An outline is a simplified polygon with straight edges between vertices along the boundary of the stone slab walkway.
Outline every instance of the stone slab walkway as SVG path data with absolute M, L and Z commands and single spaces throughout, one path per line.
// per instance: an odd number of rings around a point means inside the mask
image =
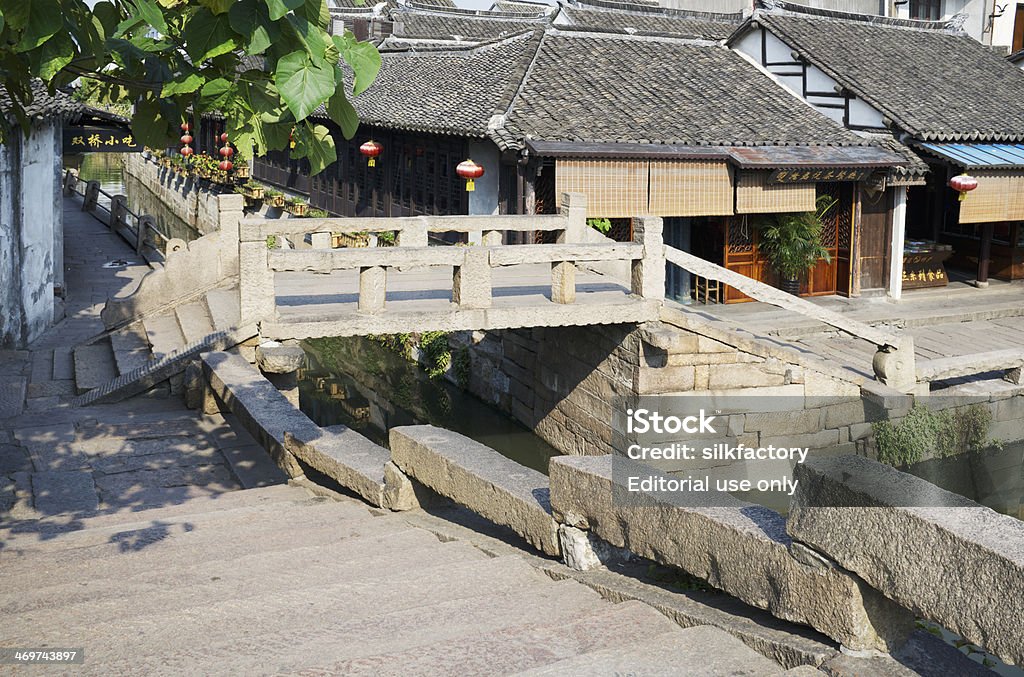
M 0 387 L 0 525 L 17 533 L 30 532 L 55 515 L 68 522 L 93 514 L 150 508 L 233 490 L 285 482 L 285 477 L 244 429 L 221 415 L 202 417 L 185 408 L 181 398 L 154 393 L 111 405 L 73 408 L 67 403 L 76 394 L 71 350 L 103 332 L 100 311 L 108 297 L 130 294 L 149 268 L 122 239 L 93 217 L 81 211 L 77 198 L 64 201 L 66 299 L 63 318 L 25 350 L 0 352 L 0 368 L 7 375 Z

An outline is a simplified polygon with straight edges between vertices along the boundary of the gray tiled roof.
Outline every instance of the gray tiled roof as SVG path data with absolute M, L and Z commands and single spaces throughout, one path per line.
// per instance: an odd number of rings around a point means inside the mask
M 551 141 L 665 143 L 687 145 L 857 145 L 865 142 L 788 93 L 736 53 L 724 47 L 677 40 L 548 31 L 527 79 L 514 103 L 505 126 L 516 136 Z
M 866 21 L 758 12 L 753 18 L 846 88 L 879 110 L 900 128 L 923 140 L 959 140 L 1024 141 L 1024 73 L 995 52 L 965 35 L 955 35 L 945 31 L 885 25 Z
M 70 116 L 81 112 L 83 106 L 70 96 L 59 91 L 52 95 L 48 93 L 44 84 L 40 81 L 34 81 L 32 85 L 33 100 L 24 108 L 26 115 L 31 118 L 36 117 Z M 6 118 L 10 111 L 12 99 L 6 88 L 0 84 L 0 113 Z
M 529 14 L 538 14 L 542 13 L 547 14 L 553 10 L 554 6 L 546 3 L 509 0 L 498 0 L 491 5 L 491 11 L 508 13 Z
M 394 25 L 393 37 L 410 40 L 455 40 L 457 35 L 463 41 L 483 41 L 506 37 L 545 26 L 548 17 L 539 17 L 534 20 L 523 18 L 512 19 L 495 17 L 483 17 L 471 15 L 420 12 L 399 10 L 393 13 Z
M 898 180 L 907 181 L 922 180 L 930 170 L 928 166 L 914 150 L 897 140 L 890 132 L 856 132 L 859 136 L 872 141 L 902 157 L 907 164 L 902 167 L 896 167 L 892 168 L 893 176 Z
M 649 34 L 674 35 L 685 37 L 712 40 L 723 40 L 729 37 L 742 22 L 742 15 L 723 15 L 718 19 L 689 15 L 683 13 L 626 11 L 563 5 L 562 14 L 569 22 L 571 26 L 595 30 Z
M 382 67 L 373 85 L 353 101 L 362 123 L 390 128 L 481 137 L 486 136 L 488 123 L 493 115 L 505 111 L 535 52 L 541 34 L 537 32 L 523 34 L 509 39 L 471 48 L 456 49 L 452 48 L 382 54 Z

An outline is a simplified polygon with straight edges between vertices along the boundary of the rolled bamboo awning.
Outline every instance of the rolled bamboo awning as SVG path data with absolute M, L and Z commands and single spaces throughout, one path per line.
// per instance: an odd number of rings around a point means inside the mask
M 716 216 L 733 214 L 733 177 L 731 169 L 726 162 L 708 161 L 671 161 L 651 160 L 650 165 L 650 184 L 649 213 L 658 216 Z
M 587 197 L 587 212 L 589 217 L 608 218 L 628 218 L 648 213 L 648 194 L 649 190 L 648 165 L 647 160 L 591 160 L 557 159 L 555 184 L 556 204 L 560 207 L 561 196 L 566 192 L 584 193 Z
M 740 171 L 737 178 L 736 195 L 736 214 L 745 214 L 814 211 L 816 198 L 816 183 L 769 184 L 768 180 L 770 175 L 770 171 Z
M 971 173 L 978 181 L 978 187 L 967 194 L 966 200 L 960 202 L 960 223 L 980 223 L 1024 220 L 1024 172 L 1020 171 L 976 171 Z

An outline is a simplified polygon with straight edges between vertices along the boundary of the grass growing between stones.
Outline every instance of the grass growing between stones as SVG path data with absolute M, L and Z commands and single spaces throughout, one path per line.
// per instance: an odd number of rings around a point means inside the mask
M 916 405 L 900 422 L 880 421 L 872 424 L 879 461 L 897 467 L 916 463 L 933 452 L 936 457 L 944 458 L 966 452 L 978 450 L 986 446 L 988 428 L 992 418 L 990 410 L 982 404 L 936 412 L 924 406 Z

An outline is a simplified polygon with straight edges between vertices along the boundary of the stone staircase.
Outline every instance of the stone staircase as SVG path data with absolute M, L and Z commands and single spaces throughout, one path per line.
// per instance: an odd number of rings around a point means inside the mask
M 184 368 L 202 352 L 227 349 L 255 335 L 255 328 L 239 328 L 239 309 L 237 288 L 217 288 L 206 292 L 198 298 L 138 319 L 87 344 L 75 347 L 73 351 L 74 382 L 77 396 L 71 403 L 76 406 L 115 401 L 144 392 L 166 381 L 171 392 L 180 393 Z
M 317 498 L 300 486 L 280 485 L 203 497 L 138 512 L 47 517 L 32 524 L 0 525 L 0 562 L 6 583 L 0 591 L 0 646 L 84 647 L 84 665 L 75 666 L 75 674 L 340 674 L 351 675 L 530 674 L 759 675 L 786 674 L 780 666 L 722 631 L 707 627 L 681 628 L 660 613 L 635 600 L 614 605 L 575 580 L 554 581 L 517 555 L 490 557 L 463 540 L 445 542 L 394 514 L 375 516 L 362 503 Z M 791 674 L 820 674 L 800 667 Z

